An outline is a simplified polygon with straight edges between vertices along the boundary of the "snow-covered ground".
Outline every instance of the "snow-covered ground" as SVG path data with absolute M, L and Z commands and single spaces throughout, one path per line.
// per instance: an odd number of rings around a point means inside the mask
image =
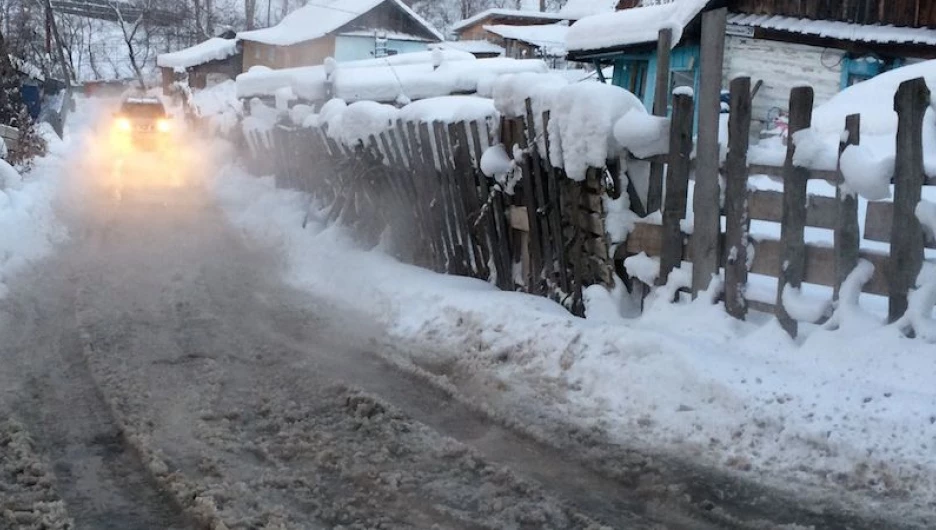
M 231 221 L 252 237 L 275 243 L 288 262 L 288 282 L 374 316 L 399 339 L 422 347 L 400 348 L 402 360 L 446 376 L 474 399 L 494 403 L 536 403 L 541 415 L 605 433 L 616 443 L 723 469 L 815 498 L 853 499 L 872 511 L 882 503 L 894 503 L 913 510 L 932 510 L 936 499 L 936 392 L 932 383 L 936 368 L 933 343 L 903 337 L 899 330 L 854 307 L 836 331 L 811 327 L 794 343 L 774 321 L 757 317 L 748 323 L 734 321 L 707 296 L 693 303 L 671 304 L 653 301 L 639 319 L 620 318 L 615 296 L 597 287 L 586 292 L 588 319 L 577 319 L 549 300 L 523 294 L 502 292 L 479 280 L 440 275 L 395 261 L 380 251 L 357 249 L 340 227 L 301 226 L 309 202 L 299 193 L 275 189 L 271 178 L 251 178 L 233 166 L 214 181 L 215 192 Z
M 53 250 L 55 244 L 67 239 L 67 230 L 56 216 L 53 206 L 66 162 L 66 157 L 69 147 L 47 128 L 43 133 L 48 142 L 48 155 L 34 161 L 34 166 L 23 175 L 4 161 L 0 159 L 0 297 L 4 296 L 8 289 L 6 282 L 9 277 L 27 267 L 33 262 L 46 256 Z

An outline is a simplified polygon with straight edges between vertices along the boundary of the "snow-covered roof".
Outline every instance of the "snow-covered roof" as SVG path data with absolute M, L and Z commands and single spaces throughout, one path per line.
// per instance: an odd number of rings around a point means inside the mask
M 570 20 L 575 20 L 594 15 L 614 12 L 620 0 L 569 0 L 559 11 L 559 14 Z
M 783 16 L 763 15 L 731 14 L 728 21 L 732 25 L 755 27 L 843 40 L 878 43 L 915 44 L 936 45 L 936 29 L 899 27 L 889 25 L 865 25 L 836 21 L 814 20 Z
M 534 26 L 522 26 L 500 25 L 484 26 L 485 30 L 505 38 L 525 42 L 541 49 L 545 54 L 556 56 L 564 56 L 566 52 L 566 39 L 569 29 L 568 23 L 563 22 L 554 24 Z
M 458 41 L 448 41 L 430 46 L 432 48 L 451 49 L 458 50 L 474 54 L 503 54 L 507 51 L 503 47 L 485 40 L 460 40 Z
M 546 21 L 553 20 L 567 20 L 564 16 L 559 13 L 551 12 L 544 12 L 528 10 L 521 10 L 492 8 L 481 12 L 458 23 L 452 26 L 452 31 L 457 31 L 485 20 L 492 18 L 512 18 L 526 20 L 542 20 Z
M 212 38 L 188 48 L 174 52 L 157 55 L 157 66 L 168 68 L 187 68 L 212 61 L 225 59 L 237 54 L 237 41 L 234 39 Z
M 390 2 L 400 9 L 430 34 L 441 41 L 443 37 L 435 28 L 400 0 L 316 0 L 288 14 L 278 25 L 268 28 L 238 33 L 238 39 L 253 41 L 276 46 L 287 46 L 319 38 L 337 30 L 386 2 Z
M 579 20 L 572 25 L 567 36 L 567 46 L 569 51 L 588 51 L 615 48 L 638 44 L 656 42 L 660 30 L 667 28 L 673 31 L 673 47 L 681 40 L 683 30 L 709 4 L 710 0 L 675 0 L 670 3 L 633 8 L 590 16 Z

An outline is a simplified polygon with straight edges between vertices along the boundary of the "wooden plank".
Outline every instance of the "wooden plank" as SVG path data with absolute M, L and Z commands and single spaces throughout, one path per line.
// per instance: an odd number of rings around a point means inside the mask
M 746 319 L 747 305 L 744 297 L 747 281 L 747 253 L 750 218 L 747 211 L 748 181 L 747 157 L 751 118 L 751 81 L 749 77 L 740 77 L 733 80 L 730 85 L 729 145 L 726 166 L 725 216 L 726 220 L 725 251 L 725 306 L 728 313 L 735 318 L 742 320 Z
M 789 142 L 786 156 L 784 176 L 784 203 L 781 230 L 781 238 L 783 249 L 781 260 L 783 266 L 779 276 L 777 295 L 777 317 L 780 324 L 792 337 L 796 337 L 798 330 L 798 323 L 786 310 L 783 303 L 783 293 L 787 286 L 794 288 L 800 288 L 805 273 L 806 259 L 805 230 L 807 214 L 807 192 L 808 170 L 794 164 L 795 142 Z M 814 95 L 812 87 L 796 87 L 791 91 L 789 133 L 791 138 L 796 133 L 810 127 L 813 108 Z
M 604 206 L 602 196 L 595 193 L 583 193 L 582 196 L 581 206 L 591 212 L 598 213 L 604 213 Z
M 579 214 L 576 218 L 578 227 L 594 236 L 602 237 L 605 235 L 604 222 L 601 214 L 591 212 L 579 209 Z
M 657 45 L 657 57 L 653 112 L 653 116 L 665 117 L 668 111 L 669 93 L 670 62 L 673 34 L 671 29 L 666 28 L 659 31 Z M 647 200 L 647 212 L 653 212 L 660 210 L 662 204 L 664 164 L 658 161 L 651 163 Z
M 838 300 L 841 285 L 858 264 L 861 237 L 859 229 L 858 212 L 858 200 L 855 194 L 844 191 L 840 184 L 836 189 L 837 210 L 835 231 L 834 236 L 836 280 L 834 287 L 833 299 Z M 846 130 L 847 136 L 840 145 L 839 158 L 848 146 L 860 145 L 860 114 L 854 114 L 846 117 Z M 840 182 L 844 182 L 844 177 L 840 176 Z
M 554 234 L 545 214 L 548 208 L 545 189 L 546 183 L 543 173 L 543 158 L 540 153 L 537 138 L 537 132 L 531 98 L 525 100 L 527 138 L 528 146 L 531 155 L 533 195 L 535 202 L 535 213 L 539 228 L 540 244 L 539 246 L 543 276 L 548 279 L 552 274 L 554 263 L 553 246 Z
M 442 122 L 437 121 L 432 124 L 440 170 L 439 174 L 440 184 L 451 236 L 454 243 L 456 274 L 469 275 L 471 271 L 470 262 L 471 258 L 469 246 L 471 238 L 468 232 L 467 218 L 463 206 L 460 189 L 456 178 L 450 141 L 446 128 Z
M 877 242 L 890 243 L 893 232 L 894 204 L 889 201 L 868 201 L 865 219 L 864 239 Z M 926 248 L 936 249 L 936 241 L 927 239 L 925 243 Z
M 572 237 L 569 252 L 573 275 L 571 289 L 572 298 L 571 311 L 578 316 L 584 316 L 583 293 L 584 271 L 583 255 L 584 235 L 582 230 L 576 223 L 572 223 Z M 582 184 L 578 182 L 564 179 L 563 183 L 566 187 L 566 193 L 567 201 L 564 209 L 573 220 L 580 215 L 580 210 L 581 195 L 583 188 Z
M 510 206 L 508 209 L 508 216 L 510 228 L 524 232 L 529 232 L 530 230 L 529 218 L 526 206 Z
M 510 269 L 511 264 L 507 222 L 502 205 L 499 199 L 499 193 L 491 191 L 486 176 L 480 173 L 476 166 L 477 177 L 484 207 L 490 211 L 486 216 L 487 242 L 489 247 L 496 273 L 496 283 L 500 289 L 507 289 L 511 288 Z M 469 125 L 472 145 L 477 156 L 476 165 L 480 166 L 480 158 L 483 151 L 481 142 L 480 129 L 477 121 L 472 121 Z
M 759 164 L 749 164 L 749 175 L 763 175 L 768 176 L 777 180 L 782 180 L 784 167 Z M 835 185 L 840 182 L 840 176 L 837 171 L 830 170 L 808 169 L 808 178 L 812 180 L 824 180 Z
M 756 190 L 749 193 L 749 210 L 751 219 L 778 223 L 782 222 L 783 202 L 783 192 L 768 190 Z M 806 226 L 832 230 L 836 229 L 837 223 L 838 202 L 836 198 L 808 194 L 806 200 Z
M 463 122 L 449 124 L 448 132 L 454 157 L 455 174 L 463 203 L 467 232 L 470 239 L 476 275 L 482 279 L 487 279 L 490 274 L 488 263 L 490 258 L 487 247 L 483 243 L 481 224 L 476 222 L 481 212 L 481 204 L 479 198 L 474 167 L 472 162 L 471 151 L 465 126 Z
M 825 246 L 807 245 L 805 249 L 805 262 L 803 282 L 818 285 L 833 287 L 836 280 L 834 267 L 835 253 L 833 248 Z M 662 250 L 663 230 L 661 225 L 637 223 L 629 235 L 626 243 L 618 248 L 615 259 L 623 259 L 624 255 L 632 255 L 643 252 L 652 257 L 659 257 Z M 754 252 L 748 273 L 777 277 L 781 274 L 781 257 L 783 253 L 783 244 L 777 240 L 766 239 L 750 241 Z M 867 250 L 860 250 L 860 258 L 869 260 L 875 267 L 873 276 L 863 289 L 864 293 L 886 296 L 888 292 L 888 283 L 889 257 L 883 253 Z M 688 241 L 683 249 L 683 260 L 687 259 L 693 235 L 684 235 Z
M 553 166 L 549 158 L 549 154 L 551 146 L 548 130 L 550 119 L 550 111 L 544 111 L 542 117 L 542 121 L 544 129 L 544 145 L 546 152 L 543 158 L 545 163 L 548 181 L 547 190 L 548 199 L 547 212 L 547 220 L 552 236 L 553 254 L 558 272 L 559 287 L 565 292 L 569 292 L 568 260 L 562 227 L 562 216 L 559 172 Z
M 423 199 L 428 205 L 433 229 L 438 245 L 440 266 L 441 264 L 446 271 L 454 253 L 454 248 L 445 227 L 443 214 L 441 193 L 438 183 L 437 171 L 435 167 L 428 127 L 426 123 L 416 124 L 407 121 L 406 125 L 412 145 L 413 156 L 417 157 L 420 169 L 418 179 L 423 191 Z
M 701 82 L 698 100 L 698 138 L 693 206 L 694 220 L 692 292 L 694 297 L 700 292 L 707 289 L 714 275 L 718 273 L 720 221 L 720 209 L 712 206 L 720 203 L 720 187 L 719 180 L 720 152 L 718 138 L 720 116 L 720 96 L 725 45 L 725 35 L 727 20 L 727 9 L 721 8 L 704 12 L 702 18 Z
M 689 162 L 693 144 L 692 138 L 693 126 L 693 98 L 689 95 L 680 94 L 675 96 L 673 102 L 673 115 L 669 141 L 671 155 L 666 178 L 666 195 L 663 207 L 663 230 L 664 234 L 663 249 L 660 261 L 660 273 L 657 279 L 658 285 L 665 285 L 672 270 L 680 265 L 683 245 L 683 234 L 681 228 L 681 222 L 686 216 L 689 175 L 690 169 Z
M 894 322 L 904 315 L 908 307 L 908 293 L 915 285 L 923 263 L 925 236 L 920 222 L 915 213 L 916 208 L 920 201 L 924 181 L 922 136 L 923 132 L 923 118 L 930 101 L 930 92 L 923 77 L 902 82 L 895 97 L 895 110 L 898 115 L 893 225 L 891 240 L 891 258 L 889 306 L 889 321 Z
M 520 185 L 524 204 L 527 208 L 530 237 L 528 241 L 530 257 L 528 287 L 530 293 L 537 294 L 543 294 L 540 277 L 543 270 L 542 230 L 537 213 L 537 203 L 535 193 L 535 185 L 532 156 L 525 153 L 520 161 L 515 161 L 520 167 L 522 174 Z M 506 120 L 512 124 L 513 136 L 520 149 L 525 151 L 528 146 L 525 130 L 525 118 L 515 118 Z

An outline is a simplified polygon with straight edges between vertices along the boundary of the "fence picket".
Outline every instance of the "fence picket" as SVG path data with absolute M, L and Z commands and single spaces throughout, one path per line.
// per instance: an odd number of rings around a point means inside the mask
M 786 287 L 799 288 L 803 280 L 806 260 L 805 229 L 807 213 L 807 182 L 809 178 L 809 170 L 794 164 L 795 143 L 794 138 L 796 133 L 811 126 L 811 117 L 813 109 L 814 93 L 812 87 L 796 87 L 791 92 L 788 148 L 784 168 L 784 207 L 782 219 L 781 238 L 783 249 L 781 260 L 776 303 L 777 317 L 781 325 L 792 337 L 796 337 L 798 330 L 798 323 L 788 312 L 783 301 Z
M 838 300 L 841 285 L 858 264 L 860 247 L 860 236 L 858 216 L 858 200 L 856 194 L 843 191 L 844 177 L 840 177 L 840 183 L 836 188 L 837 208 L 837 220 L 834 233 L 836 280 L 833 290 L 833 299 Z M 839 153 L 840 157 L 848 146 L 856 146 L 860 144 L 860 114 L 853 114 L 846 117 L 846 128 L 847 138 L 840 145 Z
M 726 219 L 725 246 L 725 306 L 728 313 L 737 319 L 744 320 L 747 314 L 747 303 L 745 297 L 745 292 L 748 276 L 747 263 L 750 216 L 748 212 L 748 180 L 747 155 L 748 150 L 752 107 L 751 94 L 751 79 L 747 77 L 738 77 L 730 83 L 729 145 L 726 163 L 725 215 Z
M 920 203 L 925 177 L 923 166 L 923 118 L 930 101 L 930 92 L 923 77 L 902 82 L 895 96 L 895 110 L 898 115 L 894 204 L 894 217 L 891 241 L 891 268 L 890 272 L 889 321 L 894 322 L 904 315 L 908 307 L 908 292 L 914 287 L 922 266 L 924 256 L 925 236 L 920 222 L 916 215 L 916 207 Z
M 693 113 L 693 97 L 685 94 L 678 94 L 673 99 L 673 114 L 670 135 L 671 154 L 666 176 L 665 199 L 663 206 L 663 248 L 660 260 L 660 271 L 657 281 L 658 285 L 665 285 L 672 270 L 680 265 L 682 260 L 684 238 L 680 223 L 686 216 L 690 160 L 692 148 Z

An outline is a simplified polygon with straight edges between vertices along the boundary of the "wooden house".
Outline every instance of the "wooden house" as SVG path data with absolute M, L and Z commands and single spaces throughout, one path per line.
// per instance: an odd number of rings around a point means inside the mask
M 340 62 L 382 57 L 416 51 L 425 51 L 430 44 L 442 41 L 442 35 L 401 0 L 315 0 L 288 15 L 274 27 L 238 33 L 238 38 L 243 46 L 245 71 L 256 65 L 274 68 L 320 65 L 330 57 Z
M 886 71 L 912 62 L 936 57 L 936 4 L 923 0 L 844 0 L 840 2 L 761 0 L 676 0 L 662 5 L 637 6 L 601 16 L 587 17 L 573 24 L 568 37 L 568 59 L 615 67 L 613 77 L 609 81 L 638 95 L 649 109 L 653 107 L 656 88 L 657 40 L 660 29 L 671 28 L 674 36 L 670 59 L 669 90 L 679 86 L 700 87 L 700 69 L 701 14 L 706 10 L 726 7 L 729 13 L 725 37 L 724 87 L 730 78 L 739 73 L 750 75 L 757 88 L 753 103 L 753 119 L 768 128 L 779 114 L 785 113 L 790 91 L 794 86 L 805 84 L 814 86 L 817 104 L 827 100 L 843 88 Z
M 479 13 L 456 24 L 451 28 L 458 41 L 487 41 L 500 46 L 504 45 L 502 37 L 487 30 L 484 26 L 531 26 L 555 24 L 568 19 L 560 13 L 506 9 L 489 9 Z

